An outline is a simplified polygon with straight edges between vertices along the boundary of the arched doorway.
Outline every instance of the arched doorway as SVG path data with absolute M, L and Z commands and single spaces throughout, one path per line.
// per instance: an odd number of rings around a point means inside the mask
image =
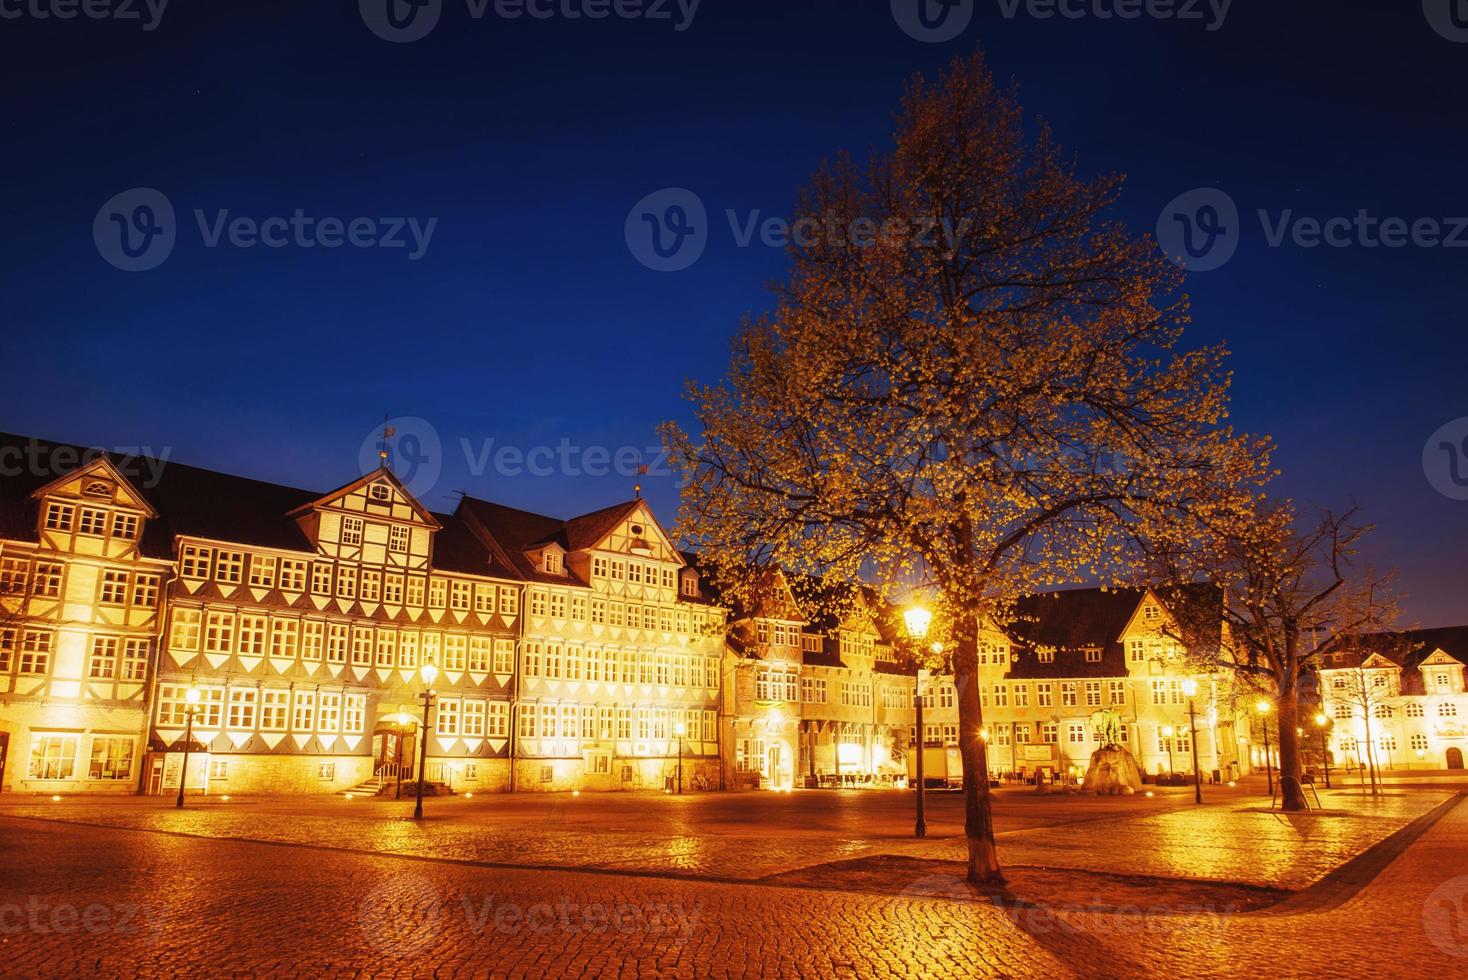
M 1462 750 L 1457 747 L 1449 747 L 1446 752 L 1446 767 L 1449 769 L 1464 769 L 1464 758 Z

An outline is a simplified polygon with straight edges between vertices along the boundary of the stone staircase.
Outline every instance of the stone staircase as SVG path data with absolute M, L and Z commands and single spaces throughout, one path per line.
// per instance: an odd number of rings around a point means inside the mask
M 337 792 L 337 796 L 366 797 L 374 797 L 393 792 L 396 785 L 395 778 L 379 774 L 356 785 Z M 430 780 L 424 783 L 423 796 L 454 796 L 454 792 L 447 784 Z M 415 792 L 413 780 L 405 779 L 403 783 L 403 799 L 411 798 Z

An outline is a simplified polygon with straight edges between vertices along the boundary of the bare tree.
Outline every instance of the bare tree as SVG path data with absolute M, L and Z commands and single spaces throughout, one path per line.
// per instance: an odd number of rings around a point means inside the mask
M 1121 189 L 1119 177 L 1079 178 L 1043 123 L 1028 131 L 1014 89 L 997 86 L 979 56 L 956 61 L 933 85 L 916 78 L 905 92 L 892 147 L 861 168 L 845 156 L 818 172 L 799 200 L 789 276 L 770 315 L 747 322 L 735 340 L 731 368 L 722 386 L 691 386 L 698 427 L 692 436 L 671 423 L 664 434 L 685 484 L 679 527 L 691 544 L 726 570 L 774 564 L 830 580 L 865 577 L 895 603 L 926 593 L 937 606 L 935 639 L 952 655 L 958 693 L 970 880 L 1001 881 L 993 833 L 976 655 L 982 625 L 1007 623 L 1019 596 L 1080 579 L 1129 582 L 1142 539 L 1181 550 L 1196 514 L 1237 512 L 1216 503 L 1236 486 L 1257 487 L 1263 480 L 1270 446 L 1236 437 L 1225 425 L 1228 381 L 1223 348 L 1181 349 L 1187 313 L 1178 273 L 1149 238 L 1135 236 L 1108 215 Z
M 1308 808 L 1301 783 L 1300 693 L 1326 655 L 1349 648 L 1362 633 L 1378 631 L 1396 616 L 1386 578 L 1356 567 L 1359 544 L 1372 528 L 1359 522 L 1357 507 L 1341 513 L 1321 510 L 1314 523 L 1301 530 L 1292 503 L 1262 499 L 1255 502 L 1252 519 L 1233 518 L 1213 525 L 1203 553 L 1213 581 L 1224 588 L 1224 640 L 1217 643 L 1217 618 L 1188 612 L 1177 618 L 1182 638 L 1189 648 L 1211 658 L 1212 665 L 1231 670 L 1245 686 L 1271 700 L 1277 715 L 1281 807 L 1292 812 Z

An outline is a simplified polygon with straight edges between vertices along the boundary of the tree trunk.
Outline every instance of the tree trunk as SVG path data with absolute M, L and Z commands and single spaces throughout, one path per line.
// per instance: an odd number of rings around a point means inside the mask
M 1278 723 L 1279 779 L 1281 795 L 1281 810 L 1295 812 L 1307 810 L 1308 806 L 1302 783 L 1302 771 L 1298 722 L 1299 714 L 1297 689 L 1292 686 L 1280 693 L 1278 701 Z
M 984 725 L 977 667 L 979 616 L 968 616 L 958 624 L 954 664 L 959 712 L 959 745 L 962 761 L 965 810 L 965 832 L 968 842 L 968 881 L 980 885 L 1001 883 L 1003 878 L 998 861 L 992 822 L 991 801 L 986 746 L 980 736 Z

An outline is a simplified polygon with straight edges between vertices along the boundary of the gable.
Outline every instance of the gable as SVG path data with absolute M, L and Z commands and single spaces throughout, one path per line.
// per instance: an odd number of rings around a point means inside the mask
M 157 518 L 156 511 L 126 477 L 105 457 L 98 457 L 34 491 L 31 496 L 37 500 L 47 497 L 56 497 L 93 502 L 103 506 L 123 507 L 140 511 L 149 518 Z
M 681 554 L 655 519 L 645 503 L 639 500 L 625 515 L 618 519 L 593 543 L 585 550 L 599 550 L 682 565 L 684 560 Z
M 1462 662 L 1439 648 L 1423 659 L 1419 666 L 1423 668 L 1443 666 L 1462 667 Z
M 1373 653 L 1361 663 L 1361 669 L 1380 669 L 1401 670 L 1399 665 L 1378 653 Z

